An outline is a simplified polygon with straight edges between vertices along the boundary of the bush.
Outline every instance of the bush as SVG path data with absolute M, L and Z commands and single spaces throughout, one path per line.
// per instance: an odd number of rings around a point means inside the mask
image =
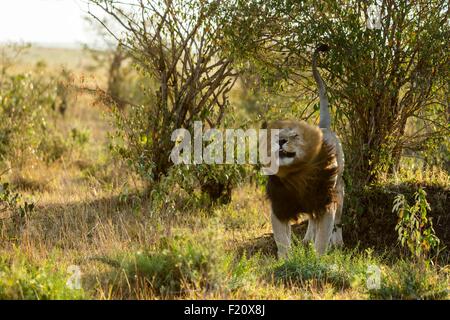
M 46 131 L 46 137 L 42 138 L 36 150 L 38 155 L 45 163 L 49 164 L 61 159 L 61 158 L 67 154 L 71 157 L 75 151 L 83 152 L 86 146 L 89 141 L 90 133 L 89 131 L 76 128 L 71 129 L 68 137 L 65 136 L 59 133 L 53 128 L 48 128 Z
M 57 101 L 53 109 L 57 109 L 58 113 L 59 112 L 63 117 L 71 104 L 74 104 L 76 97 L 73 85 L 74 77 L 73 73 L 69 70 L 63 68 L 60 72 L 56 79 L 56 89 Z
M 23 199 L 22 195 L 12 190 L 8 183 L 2 183 L 0 186 L 0 233 L 3 239 L 11 238 L 15 238 L 29 219 L 35 208 L 35 204 L 33 202 L 29 202 Z
M 397 212 L 399 217 L 399 221 L 396 227 L 398 234 L 398 238 L 403 248 L 406 245 L 412 257 L 422 261 L 429 258 L 430 251 L 437 248 L 439 246 L 440 240 L 436 237 L 432 222 L 427 216 L 427 211 L 431 209 L 429 204 L 426 199 L 426 193 L 421 187 L 414 195 L 415 204 L 411 206 L 406 200 L 404 195 L 400 194 L 395 198 L 394 203 L 393 212 Z
M 35 207 L 34 203 L 23 201 L 22 197 L 20 194 L 13 191 L 8 183 L 4 183 L 0 185 L 0 201 L 1 211 L 10 213 L 13 215 L 17 215 L 22 218 L 26 217 L 33 211 Z
M 156 178 L 154 174 L 153 146 L 159 142 L 149 140 L 147 135 L 151 129 L 151 115 L 154 114 L 154 107 L 149 103 L 142 103 L 142 105 L 130 107 L 128 110 L 122 111 L 113 107 L 113 112 L 112 125 L 114 130 L 110 135 L 110 148 L 114 155 L 119 157 L 126 161 L 130 168 L 136 172 L 149 186 Z
M 87 132 L 73 129 L 68 138 L 61 134 L 61 130 L 55 126 L 58 110 L 63 116 L 71 100 L 73 90 L 70 85 L 73 81 L 73 75 L 64 68 L 59 76 L 49 76 L 46 72 L 45 63 L 37 62 L 36 68 L 27 73 L 11 74 L 6 72 L 7 68 L 3 65 L 0 84 L 0 143 L 0 159 L 12 161 L 19 168 L 35 156 L 48 163 L 54 162 L 76 147 L 82 148 L 87 142 L 89 137 Z M 7 66 L 15 65 L 14 59 L 7 59 Z M 8 49 L 17 51 L 17 49 L 6 47 Z M 22 52 L 21 48 L 15 56 Z
M 442 245 L 448 248 L 450 245 L 450 230 L 448 226 L 450 222 L 450 215 L 448 209 L 450 206 L 450 192 L 448 187 L 437 184 L 410 182 L 405 182 L 400 184 L 395 184 L 373 185 L 360 189 L 349 188 L 344 202 L 343 225 L 344 242 L 347 246 L 352 247 L 359 245 L 364 248 L 370 247 L 383 250 L 387 249 L 392 250 L 399 249 L 398 238 L 398 234 L 396 230 L 396 226 L 398 222 L 398 218 L 396 214 L 392 212 L 392 204 L 395 198 L 399 194 L 403 194 L 408 202 L 414 201 L 414 194 L 420 186 L 427 192 L 427 197 L 432 209 L 427 214 L 432 221 L 436 235 L 441 241 Z
M 199 164 L 201 165 L 183 166 L 178 166 L 178 171 L 180 186 L 189 193 L 193 194 L 196 189 L 201 191 L 205 195 L 212 204 L 226 204 L 230 203 L 231 199 L 232 190 L 245 179 L 246 171 L 244 166 L 236 165 L 216 165 Z
M 231 200 L 232 190 L 246 178 L 246 168 L 236 165 L 203 165 L 177 165 L 172 167 L 168 172 L 167 176 L 163 177 L 151 190 L 149 194 L 150 199 L 151 211 L 158 214 L 167 216 L 181 214 L 186 214 L 186 212 L 191 212 L 195 209 L 202 209 L 209 208 L 215 205 L 223 205 L 228 204 Z
M 37 147 L 37 151 L 42 160 L 48 164 L 56 161 L 63 157 L 63 155 L 70 149 L 67 142 L 59 133 L 54 135 L 48 135 L 47 138 L 41 140 L 41 141 Z
M 43 148 L 46 150 L 51 142 L 45 140 L 54 138 L 56 132 L 47 121 L 54 115 L 54 109 L 56 101 L 56 85 L 52 79 L 45 78 L 37 72 L 35 73 L 30 73 L 11 75 L 6 74 L 2 76 L 2 80 L 0 83 L 0 119 L 2 119 L 0 126 L 0 157 L 3 159 L 14 159 L 14 163 L 18 166 L 22 165 L 30 155 L 36 154 L 36 151 Z M 51 158 L 55 157 L 55 154 L 51 152 L 48 156 Z M 48 143 L 46 147 L 42 147 L 44 143 Z

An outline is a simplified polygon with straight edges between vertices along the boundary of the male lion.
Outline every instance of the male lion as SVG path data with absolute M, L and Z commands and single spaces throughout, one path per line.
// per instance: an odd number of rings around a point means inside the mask
M 271 202 L 272 211 L 271 216 L 273 231 L 278 250 L 278 256 L 282 258 L 286 256 L 290 246 L 291 238 L 290 220 L 295 219 L 301 213 L 307 214 L 309 220 L 304 242 L 314 241 L 315 250 L 321 255 L 325 252 L 329 243 L 336 245 L 343 245 L 342 232 L 340 225 L 344 195 L 344 183 L 342 177 L 344 166 L 344 157 L 340 140 L 330 127 L 330 116 L 325 85 L 317 69 L 317 58 L 318 52 L 327 50 L 327 46 L 321 45 L 315 51 L 312 58 L 313 66 L 313 74 L 319 89 L 320 105 L 320 120 L 319 127 L 310 125 L 304 121 L 284 120 L 275 121 L 267 125 L 267 129 L 279 129 L 278 141 L 279 169 L 278 173 L 269 177 L 267 185 L 267 195 Z

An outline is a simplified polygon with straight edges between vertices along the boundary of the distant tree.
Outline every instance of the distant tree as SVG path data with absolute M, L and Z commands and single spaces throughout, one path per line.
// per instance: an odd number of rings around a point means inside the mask
M 128 56 L 119 43 L 116 47 L 112 54 L 112 58 L 108 70 L 108 74 L 107 95 L 111 97 L 116 104 L 119 109 L 123 109 L 126 104 L 122 96 L 122 91 L 121 89 L 124 81 L 126 81 L 122 73 L 123 64 L 129 56 Z
M 84 45 L 84 50 L 87 52 L 94 63 L 87 68 L 91 70 L 106 70 L 107 83 L 103 95 L 104 100 L 110 104 L 114 104 L 117 108 L 123 110 L 127 104 L 134 103 L 138 103 L 133 91 L 131 88 L 134 84 L 132 79 L 135 74 L 132 71 L 130 55 L 117 41 L 96 19 L 89 15 L 84 18 L 90 25 L 97 35 L 95 43 Z M 114 25 L 114 18 L 108 16 L 107 19 L 103 19 L 102 23 L 108 25 Z M 89 92 L 96 92 L 96 90 L 85 88 L 79 88 Z
M 63 68 L 60 73 L 57 80 L 57 96 L 59 100 L 57 107 L 58 112 L 64 117 L 70 103 L 70 99 L 73 93 L 72 91 L 74 79 L 73 80 L 73 75 L 70 71 L 65 68 Z
M 0 46 L 0 85 L 2 79 L 7 73 L 8 69 L 10 69 L 17 61 L 21 55 L 29 49 L 32 45 L 25 43 L 7 43 Z

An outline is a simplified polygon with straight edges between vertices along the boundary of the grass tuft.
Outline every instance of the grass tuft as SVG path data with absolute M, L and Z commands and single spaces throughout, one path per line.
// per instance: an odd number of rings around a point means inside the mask
M 215 254 L 211 247 L 198 242 L 191 238 L 186 236 L 176 236 L 171 238 L 165 237 L 160 239 L 157 245 L 152 248 L 127 254 L 119 258 L 121 271 L 124 271 L 128 279 L 143 282 L 150 286 L 157 294 L 165 296 L 174 296 L 181 295 L 188 291 L 198 290 L 204 288 L 211 290 L 215 288 L 220 281 L 220 274 L 216 268 L 219 264 L 219 256 Z
M 84 299 L 88 296 L 82 288 L 78 289 L 69 286 L 68 281 L 73 274 L 62 265 L 58 265 L 52 260 L 40 261 L 39 265 L 30 261 L 16 250 L 16 255 L 12 258 L 4 254 L 0 254 L 0 300 L 15 300 L 19 299 L 28 300 L 64 300 Z

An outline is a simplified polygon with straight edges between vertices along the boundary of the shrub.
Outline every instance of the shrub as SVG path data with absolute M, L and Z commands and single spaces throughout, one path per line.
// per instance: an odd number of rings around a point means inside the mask
M 16 237 L 35 209 L 35 204 L 24 200 L 21 194 L 18 193 L 11 189 L 9 183 L 2 183 L 0 186 L 0 234 L 2 234 L 2 238 L 12 237 Z
M 351 175 L 355 185 L 362 186 L 368 183 L 380 182 L 383 175 L 395 168 L 403 151 L 423 149 L 427 140 L 436 139 L 440 142 L 448 136 L 448 60 L 440 54 L 447 49 L 442 39 L 447 39 L 448 27 L 443 27 L 448 6 L 443 1 L 416 2 L 354 1 L 273 1 L 250 0 L 246 1 L 231 1 L 222 3 L 223 10 L 218 23 L 226 30 L 223 43 L 242 65 L 253 63 L 260 79 L 267 79 L 268 86 L 287 95 L 295 90 L 295 98 L 304 89 L 303 95 L 311 97 L 311 105 L 315 98 L 310 96 L 310 90 L 316 91 L 316 86 L 306 74 L 311 68 L 310 50 L 322 42 L 332 49 L 319 61 L 328 89 L 331 106 L 338 106 L 333 117 L 336 131 L 340 134 L 346 153 L 346 169 Z M 369 17 L 367 13 L 372 5 L 379 5 L 382 23 L 373 30 L 364 26 Z M 408 125 L 411 120 L 419 120 L 416 129 Z M 400 57 L 404 57 L 409 62 L 405 66 Z M 385 81 L 387 73 L 390 81 Z M 305 116 L 312 111 L 310 107 Z M 404 24 L 407 19 L 410 23 Z
M 70 140 L 72 145 L 76 147 L 83 148 L 84 148 L 89 141 L 90 137 L 90 131 L 88 130 L 79 129 L 75 128 L 72 128 L 70 132 Z
M 400 184 L 392 184 L 374 185 L 368 186 L 362 189 L 349 188 L 344 202 L 343 224 L 344 236 L 344 242 L 348 247 L 353 247 L 359 244 L 363 248 L 371 247 L 380 250 L 397 250 L 400 244 L 396 245 L 398 238 L 398 233 L 395 228 L 398 222 L 398 216 L 392 212 L 392 204 L 396 196 L 400 193 L 404 195 L 407 201 L 413 201 L 416 190 L 420 187 L 426 190 L 428 200 L 431 205 L 432 210 L 427 213 L 427 217 L 433 219 L 433 226 L 437 236 L 441 241 L 442 245 L 448 247 L 450 244 L 450 230 L 448 226 L 450 222 L 450 215 L 448 209 L 450 205 L 450 193 L 448 188 L 442 185 L 430 183 L 405 182 Z
M 161 178 L 159 182 L 152 188 L 149 194 L 151 209 L 152 212 L 167 216 L 191 212 L 195 209 L 200 209 L 209 208 L 215 205 L 221 205 L 228 204 L 231 200 L 232 189 L 245 180 L 246 170 L 243 166 L 233 165 L 177 165 L 170 168 L 167 175 Z
M 42 139 L 37 147 L 37 151 L 42 160 L 48 164 L 56 161 L 63 157 L 63 156 L 69 149 L 68 143 L 62 136 L 58 134 L 49 135 L 44 139 Z
M 66 69 L 64 67 L 57 78 L 56 84 L 56 88 L 57 102 L 54 107 L 62 116 L 64 116 L 70 104 L 72 104 L 75 96 L 74 93 L 73 87 L 72 85 L 74 81 L 73 73 Z
M 397 195 L 394 201 L 393 212 L 398 212 L 399 220 L 395 229 L 398 231 L 398 239 L 403 247 L 407 247 L 412 257 L 421 260 L 427 259 L 431 250 L 436 249 L 441 241 L 436 237 L 431 220 L 427 215 L 427 211 L 432 209 L 426 199 L 426 192 L 421 188 L 420 188 L 414 195 L 415 201 L 416 201 L 414 205 L 409 205 L 404 195 L 402 194 Z
M 70 137 L 66 138 L 55 125 L 58 112 L 63 116 L 70 102 L 73 91 L 70 85 L 73 81 L 73 75 L 67 70 L 63 69 L 60 76 L 49 76 L 46 72 L 45 63 L 37 62 L 36 68 L 26 73 L 17 73 L 11 74 L 7 73 L 4 64 L 2 71 L 0 85 L 0 142 L 0 159 L 12 161 L 19 168 L 35 156 L 48 163 L 58 160 L 68 151 L 76 147 L 82 147 L 88 142 L 88 133 L 73 128 Z M 14 59 L 8 59 L 8 67 L 14 64 Z M 21 53 L 20 49 L 17 54 Z
M 2 207 L 1 211 L 5 212 L 5 211 L 10 213 L 14 216 L 17 215 L 21 218 L 25 218 L 33 211 L 35 207 L 34 203 L 23 201 L 22 196 L 18 193 L 12 191 L 8 183 L 4 183 L 0 185 L 0 204 Z
M 3 75 L 0 84 L 0 117 L 2 120 L 0 124 L 0 157 L 3 159 L 14 159 L 14 164 L 20 167 L 30 155 L 34 155 L 44 142 L 48 145 L 52 143 L 45 141 L 53 138 L 55 131 L 48 122 L 54 112 L 55 101 L 56 97 L 56 86 L 52 79 L 46 78 L 38 73 L 24 73 L 26 74 Z M 49 154 L 50 158 L 54 157 L 54 154 Z
M 42 138 L 36 150 L 41 159 L 48 164 L 52 163 L 60 159 L 67 154 L 71 157 L 75 151 L 83 152 L 88 142 L 89 143 L 90 131 L 76 128 L 71 129 L 67 137 L 59 133 L 53 128 L 48 128 L 46 131 L 46 136 Z
M 211 203 L 224 204 L 228 204 L 231 200 L 231 194 L 233 189 L 244 180 L 246 173 L 245 167 L 240 165 L 223 165 L 217 164 L 213 165 L 201 164 L 187 167 L 185 166 L 178 167 L 180 177 L 179 181 L 181 181 L 180 186 L 185 190 L 191 194 L 198 188 L 203 194 L 207 195 L 208 199 Z M 189 180 L 188 176 L 192 176 Z

